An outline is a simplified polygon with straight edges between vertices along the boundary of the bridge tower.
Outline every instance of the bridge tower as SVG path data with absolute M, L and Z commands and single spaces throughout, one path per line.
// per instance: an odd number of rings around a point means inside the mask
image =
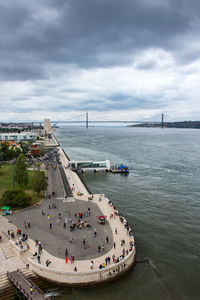
M 86 112 L 86 128 L 88 128 L 88 112 Z
M 164 114 L 162 114 L 162 117 L 161 128 L 165 127 L 164 126 Z

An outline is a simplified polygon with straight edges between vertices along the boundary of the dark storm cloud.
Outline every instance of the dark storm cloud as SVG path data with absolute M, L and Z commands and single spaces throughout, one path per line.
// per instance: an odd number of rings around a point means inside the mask
M 198 15 L 200 7 L 199 1 L 173 0 L 160 1 L 156 0 L 149 1 L 145 0 L 82 0 L 64 1 L 58 0 L 35 1 L 31 2 L 23 0 L 13 1 L 0 1 L 0 63 L 4 65 L 0 70 L 0 80 L 20 80 L 42 78 L 46 76 L 49 65 L 58 65 L 73 64 L 87 69 L 101 66 L 106 67 L 128 63 L 132 55 L 139 51 L 153 47 L 158 47 L 180 54 L 177 58 L 181 59 L 182 55 L 188 59 L 195 59 L 197 55 L 195 49 L 188 52 L 182 53 L 183 46 L 188 42 L 183 39 L 185 34 L 192 38 L 199 29 L 199 22 Z

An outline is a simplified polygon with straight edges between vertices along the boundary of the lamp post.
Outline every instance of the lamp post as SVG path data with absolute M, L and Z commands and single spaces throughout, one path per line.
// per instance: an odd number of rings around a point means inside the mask
M 0 144 L 1 142 L 1 160 L 0 169 L 2 166 L 2 138 Z
M 13 155 L 13 189 L 15 189 L 15 171 L 14 158 L 14 150 L 15 144 L 12 145 Z

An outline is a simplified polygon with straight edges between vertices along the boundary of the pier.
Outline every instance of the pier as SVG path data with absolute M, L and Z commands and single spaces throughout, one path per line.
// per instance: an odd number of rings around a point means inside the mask
M 25 230 L 29 237 L 28 242 L 29 248 L 28 251 L 25 244 L 22 249 L 18 249 L 16 245 L 16 240 L 9 240 L 10 245 L 18 258 L 21 261 L 26 253 L 30 253 L 26 259 L 30 271 L 44 278 L 52 281 L 69 285 L 93 285 L 112 280 L 117 278 L 127 272 L 134 265 L 136 252 L 134 237 L 127 221 L 120 213 L 115 206 L 104 194 L 91 194 L 87 189 L 80 179 L 77 173 L 71 170 L 69 159 L 52 133 L 45 140 L 45 145 L 48 149 L 50 167 L 43 166 L 49 179 L 49 185 L 44 198 L 39 205 L 16 212 L 12 215 L 7 217 L 7 222 L 4 221 L 4 228 L 8 229 L 13 228 L 15 233 L 17 228 L 24 229 L 23 222 L 28 219 L 31 223 L 31 228 Z M 42 247 L 42 252 L 40 259 L 40 263 L 33 254 L 38 250 L 34 242 L 40 239 Z M 106 223 L 102 226 L 98 221 L 98 216 L 106 216 Z M 79 213 L 84 214 L 83 217 L 79 222 L 75 214 Z M 16 271 L 18 267 L 15 262 L 11 270 Z M 56 148 L 56 163 L 54 160 L 54 148 Z M 70 231 L 72 224 L 75 224 L 75 230 Z M 72 256 L 76 257 L 74 261 L 70 261 Z M 69 253 L 65 256 L 66 247 Z M 50 261 L 50 265 L 46 265 L 46 261 Z M 57 167 L 52 167 L 54 161 Z M 82 228 L 80 230 L 78 223 L 80 223 Z M 70 237 L 74 238 L 70 243 Z M 52 228 L 49 227 L 51 222 Z M 97 234 L 94 233 L 96 229 Z

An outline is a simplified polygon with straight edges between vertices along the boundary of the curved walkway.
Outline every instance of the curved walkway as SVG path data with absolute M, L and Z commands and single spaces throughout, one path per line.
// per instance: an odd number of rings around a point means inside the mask
M 66 263 L 64 258 L 60 258 L 47 252 L 46 247 L 44 247 L 41 257 L 41 264 L 38 263 L 36 258 L 30 259 L 30 268 L 32 269 L 40 275 L 56 281 L 65 282 L 70 282 L 70 277 L 63 276 L 63 274 L 72 274 L 77 277 L 82 274 L 83 276 L 78 279 L 78 281 L 83 282 L 91 281 L 91 276 L 87 277 L 88 273 L 92 274 L 96 272 L 100 273 L 100 279 L 101 277 L 101 270 L 99 268 L 100 265 L 105 265 L 104 270 L 113 270 L 114 277 L 118 269 L 118 272 L 127 267 L 125 263 L 122 266 L 121 262 L 130 260 L 127 266 L 131 266 L 134 261 L 136 252 L 134 238 L 128 225 L 128 230 L 126 220 L 120 216 L 118 212 L 109 200 L 103 195 L 90 195 L 76 173 L 72 172 L 68 167 L 69 162 L 63 151 L 60 147 L 57 147 L 60 160 L 65 172 L 68 181 L 72 190 L 75 201 L 80 200 L 78 203 L 87 202 L 87 206 L 96 207 L 101 211 L 103 215 L 106 215 L 111 229 L 112 237 L 109 236 L 110 241 L 107 245 L 111 246 L 106 248 L 106 242 L 104 239 L 104 245 L 105 249 L 103 253 L 101 243 L 101 256 L 96 257 L 93 253 L 89 255 L 90 259 L 78 260 L 75 258 L 75 263 Z M 29 239 L 30 250 L 33 254 L 37 249 L 33 240 Z M 56 246 L 54 247 L 59 249 L 56 238 L 50 242 Z M 106 262 L 108 257 L 109 257 L 111 265 L 106 266 Z M 48 260 L 52 261 L 48 268 L 46 266 L 46 261 Z M 82 246 L 76 244 L 76 250 L 82 249 Z M 104 229 L 106 229 L 103 224 L 102 230 L 105 239 L 105 234 Z M 93 267 L 91 270 L 91 259 L 93 262 Z M 121 268 L 113 269 L 121 264 Z M 55 271 L 59 276 L 52 275 L 52 271 L 55 275 Z M 93 279 L 97 282 L 97 276 Z M 33 211 L 39 208 L 33 208 L 32 211 Z M 71 278 L 71 283 L 73 283 L 73 278 Z M 9 226 L 14 227 L 10 223 Z M 48 230 L 44 234 L 48 234 Z M 110 271 L 108 275 L 112 275 Z M 78 282 L 76 278 L 74 282 Z M 98 235 L 99 228 L 96 234 Z M 59 234 L 59 229 L 56 233 Z M 76 267 L 77 273 L 75 270 Z M 88 199 L 92 198 L 92 200 Z

